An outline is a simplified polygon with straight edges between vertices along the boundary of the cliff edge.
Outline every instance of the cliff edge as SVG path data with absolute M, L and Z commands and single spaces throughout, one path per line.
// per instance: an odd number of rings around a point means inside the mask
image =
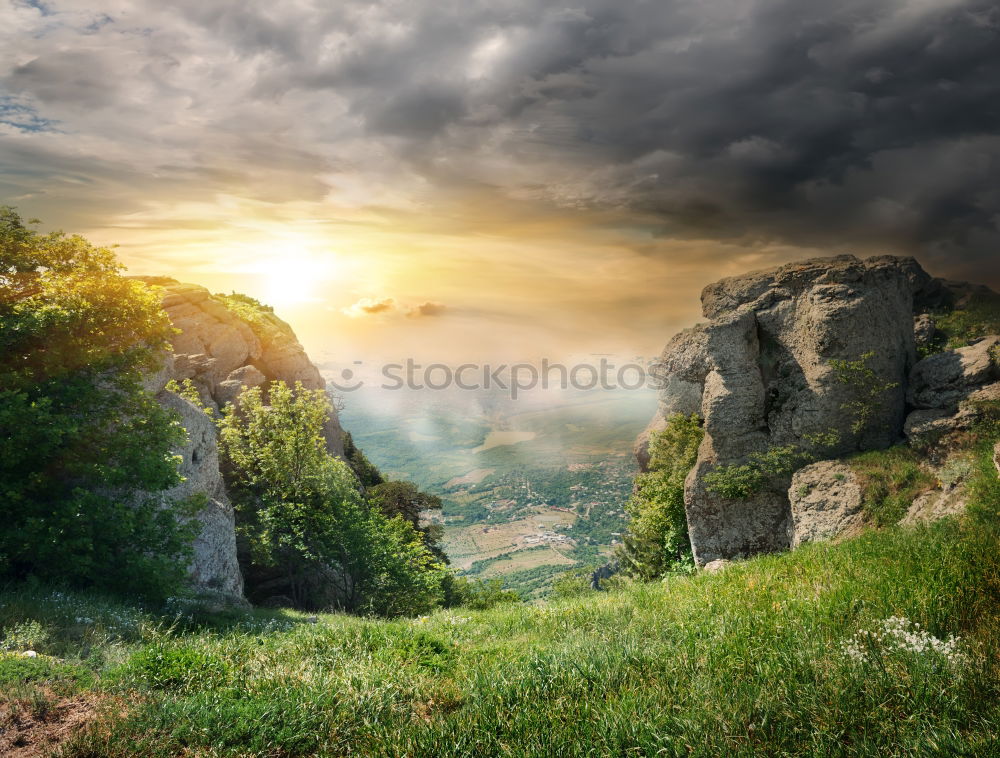
M 213 295 L 202 286 L 182 283 L 168 277 L 134 277 L 162 290 L 162 305 L 178 333 L 172 340 L 173 351 L 164 355 L 159 372 L 147 378 L 146 387 L 161 404 L 178 412 L 189 437 L 186 445 L 175 452 L 182 457 L 180 472 L 185 482 L 162 494 L 164 500 L 204 495 L 205 505 L 196 517 L 200 525 L 190 569 L 191 585 L 198 591 L 219 593 L 230 598 L 242 598 L 243 582 L 238 562 L 234 511 L 227 494 L 220 468 L 216 432 L 213 422 L 200 408 L 164 388 L 170 380 L 191 380 L 206 407 L 217 410 L 232 402 L 244 388 L 265 385 L 271 381 L 300 382 L 307 390 L 325 389 L 326 383 L 298 341 L 291 327 L 258 302 L 246 297 Z M 342 431 L 335 409 L 324 431 L 329 452 L 343 457 Z

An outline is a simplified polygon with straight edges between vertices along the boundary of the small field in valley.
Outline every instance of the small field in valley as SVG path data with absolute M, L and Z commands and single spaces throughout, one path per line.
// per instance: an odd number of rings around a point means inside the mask
M 452 562 L 459 569 L 468 569 L 476 561 L 492 559 L 506 553 L 528 549 L 555 542 L 566 550 L 573 544 L 568 542 L 563 530 L 575 522 L 576 514 L 537 506 L 528 516 L 512 521 L 477 523 L 469 526 L 452 528 L 446 532 L 445 547 Z M 555 563 L 575 563 L 567 559 Z

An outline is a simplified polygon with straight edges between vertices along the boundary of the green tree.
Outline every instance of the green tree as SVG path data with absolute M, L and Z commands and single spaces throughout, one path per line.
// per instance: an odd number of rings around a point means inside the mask
M 440 544 L 443 534 L 443 527 L 436 523 L 421 524 L 421 518 L 429 510 L 439 510 L 443 507 L 440 497 L 420 491 L 411 481 L 391 480 L 372 486 L 368 493 L 371 500 L 388 518 L 399 516 L 412 525 L 414 529 L 422 535 L 425 545 L 443 562 L 447 564 L 448 560 Z
M 356 446 L 350 433 L 345 431 L 343 435 L 344 457 L 348 464 L 355 473 L 361 483 L 365 487 L 373 487 L 386 481 L 376 466 L 370 462 L 361 449 Z
M 628 530 L 618 551 L 622 571 L 628 575 L 643 580 L 657 579 L 673 568 L 690 563 L 691 551 L 684 507 L 684 482 L 697 458 L 697 452 L 704 433 L 697 413 L 687 417 L 677 414 L 668 419 L 665 429 L 651 435 L 649 471 L 637 477 L 634 492 L 626 506 L 630 518 Z
M 149 494 L 178 483 L 177 458 L 170 452 L 185 439 L 178 420 L 141 389 L 142 370 L 154 367 L 156 353 L 166 347 L 173 331 L 154 291 L 124 277 L 112 252 L 59 232 L 40 234 L 8 207 L 0 209 L 0 518 L 0 578 L 18 580 L 31 576 L 48 580 L 162 597 L 176 588 L 183 578 L 192 534 L 181 518 L 181 505 L 171 509 Z
M 856 435 L 861 434 L 868 426 L 870 422 L 883 408 L 885 394 L 899 386 L 899 382 L 886 382 L 867 363 L 875 356 L 875 352 L 866 352 L 856 360 L 832 359 L 830 363 L 834 370 L 838 382 L 850 386 L 855 398 L 843 404 L 843 409 L 851 412 L 854 417 L 852 432 Z
M 322 430 L 331 410 L 329 397 L 321 390 L 309 391 L 297 383 L 294 389 L 279 381 L 270 385 L 266 399 L 260 387 L 243 391 L 237 404 L 227 407 L 220 422 L 220 448 L 238 516 L 238 530 L 249 546 L 248 591 L 274 594 L 277 587 L 297 605 L 307 608 L 338 607 L 357 612 L 397 615 L 427 611 L 440 601 L 442 566 L 424 546 L 421 535 L 402 517 L 389 518 L 362 497 L 350 467 L 327 453 Z

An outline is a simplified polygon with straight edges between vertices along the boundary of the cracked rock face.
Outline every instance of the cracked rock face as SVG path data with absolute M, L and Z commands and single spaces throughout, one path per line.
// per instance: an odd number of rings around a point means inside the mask
M 796 547 L 807 542 L 827 540 L 860 529 L 863 519 L 862 515 L 863 493 L 856 475 L 848 465 L 839 461 L 822 461 L 802 468 L 793 475 L 789 493 L 791 516 L 790 547 Z
M 708 321 L 670 341 L 656 368 L 662 383 L 660 408 L 690 407 L 690 396 L 698 396 L 706 433 L 694 468 L 687 479 L 685 499 L 690 536 L 697 564 L 788 548 L 791 544 L 791 509 L 786 478 L 747 500 L 729 500 L 705 488 L 704 476 L 721 466 L 746 463 L 751 454 L 787 444 L 808 448 L 810 435 L 836 432 L 840 441 L 823 453 L 832 458 L 854 450 L 885 447 L 898 440 L 903 428 L 908 375 L 916 362 L 913 302 L 930 287 L 932 280 L 911 258 L 878 257 L 862 261 L 852 256 L 808 260 L 776 269 L 723 280 L 707 287 L 702 294 L 703 312 Z M 831 360 L 855 361 L 870 353 L 867 365 L 888 388 L 858 434 L 851 429 L 856 419 L 845 406 L 858 399 L 858 388 L 840 381 Z
M 188 442 L 177 452 L 182 458 L 180 473 L 185 480 L 173 489 L 157 494 L 164 503 L 202 495 L 206 504 L 195 517 L 199 524 L 190 571 L 191 586 L 202 592 L 214 593 L 228 600 L 242 602 L 243 581 L 238 562 L 233 508 L 228 498 L 220 469 L 215 425 L 207 415 L 191 403 L 164 388 L 169 379 L 192 379 L 205 405 L 216 410 L 234 401 L 243 389 L 281 380 L 291 385 L 298 381 L 307 389 L 325 389 L 325 381 L 310 360 L 289 326 L 272 314 L 260 313 L 252 322 L 231 311 L 204 288 L 157 276 L 144 281 L 164 288 L 162 304 L 174 327 L 181 331 L 173 339 L 173 354 L 164 354 L 161 368 L 144 379 L 145 389 L 156 396 L 161 405 L 177 412 L 188 434 Z M 334 411 L 325 431 L 329 451 L 343 456 L 341 427 Z
M 188 435 L 188 442 L 176 452 L 182 457 L 179 471 L 184 480 L 180 485 L 158 494 L 164 502 L 204 495 L 205 504 L 195 517 L 200 526 L 194 544 L 194 554 L 189 570 L 191 584 L 197 590 L 218 593 L 232 599 L 243 598 L 243 581 L 237 558 L 234 509 L 228 498 L 219 465 L 215 425 L 206 414 L 188 401 L 171 392 L 164 390 L 157 395 L 158 402 L 165 407 L 178 412 Z
M 299 342 L 290 326 L 272 313 L 261 312 L 253 321 L 243 318 L 201 286 L 181 283 L 165 277 L 139 278 L 163 289 L 162 304 L 174 327 L 181 331 L 173 339 L 172 369 L 169 377 L 178 380 L 191 379 L 206 406 L 217 409 L 233 401 L 244 387 L 260 386 L 270 381 L 282 380 L 291 386 L 298 381 L 308 390 L 326 389 L 326 382 Z M 343 456 L 342 431 L 335 410 L 325 430 L 328 451 L 339 456 Z
M 1000 379 L 1000 368 L 997 364 L 1000 353 L 1000 336 L 989 336 L 971 346 L 929 356 L 916 364 L 911 375 L 908 396 L 910 403 L 918 409 L 936 409 L 956 411 L 962 401 L 983 385 Z

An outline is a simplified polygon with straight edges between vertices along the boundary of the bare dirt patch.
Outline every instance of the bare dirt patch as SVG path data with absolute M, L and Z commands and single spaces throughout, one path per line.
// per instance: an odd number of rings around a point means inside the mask
M 0 704 L 0 756 L 7 758 L 40 758 L 48 755 L 94 719 L 97 714 L 97 698 L 92 695 L 79 695 L 74 697 L 39 700 L 16 700 Z

